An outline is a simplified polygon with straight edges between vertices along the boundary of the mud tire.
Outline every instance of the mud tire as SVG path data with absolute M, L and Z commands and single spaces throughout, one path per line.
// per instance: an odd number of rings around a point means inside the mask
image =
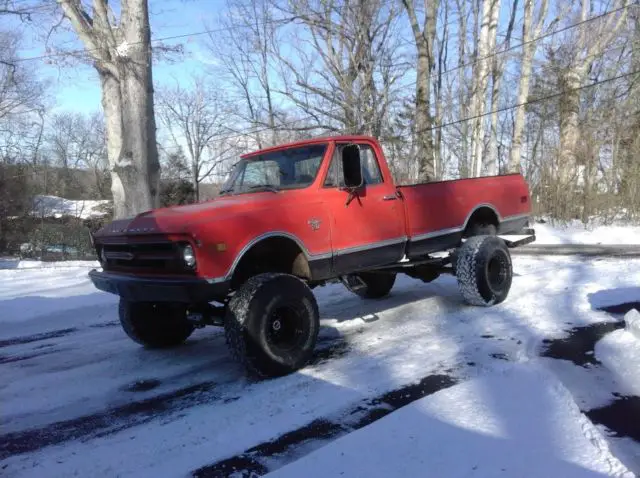
M 305 366 L 313 355 L 319 329 L 319 312 L 315 297 L 305 282 L 291 274 L 267 273 L 252 277 L 238 289 L 228 304 L 224 322 L 226 342 L 233 357 L 244 366 L 249 375 L 260 378 L 275 377 L 289 374 Z
M 466 302 L 476 306 L 489 306 L 499 304 L 507 298 L 512 282 L 513 273 L 511 259 L 509 251 L 503 240 L 496 236 L 474 236 L 467 240 L 457 251 L 456 274 L 459 288 Z
M 148 348 L 168 348 L 182 344 L 193 332 L 194 326 L 187 321 L 185 304 L 170 303 L 131 302 L 120 298 L 119 309 L 119 316 L 122 328 L 133 341 Z

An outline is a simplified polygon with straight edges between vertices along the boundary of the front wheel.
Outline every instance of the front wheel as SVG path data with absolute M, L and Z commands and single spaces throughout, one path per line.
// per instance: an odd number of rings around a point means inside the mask
M 467 302 L 472 305 L 483 306 L 489 306 L 499 304 L 507 298 L 511 286 L 513 273 L 510 253 L 504 241 L 495 236 L 475 236 L 468 239 L 457 252 L 456 265 L 456 275 L 460 291 Z
M 247 370 L 250 374 L 260 377 L 274 377 L 289 374 L 303 367 L 310 359 L 314 350 L 319 330 L 319 313 L 316 299 L 308 286 L 297 277 L 285 274 L 268 273 L 252 277 L 236 292 L 228 305 L 225 320 L 225 334 L 227 343 L 232 354 Z
M 119 316 L 122 327 L 125 332 L 133 341 L 150 348 L 163 348 L 175 346 L 184 342 L 194 330 L 194 326 L 186 318 L 186 307 L 182 304 L 170 303 L 131 302 L 120 298 L 119 309 Z

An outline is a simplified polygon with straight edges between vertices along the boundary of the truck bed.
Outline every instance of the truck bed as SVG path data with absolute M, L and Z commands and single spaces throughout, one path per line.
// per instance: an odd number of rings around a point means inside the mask
M 500 233 L 517 232 L 525 226 L 529 218 L 530 200 L 528 188 L 521 174 L 509 174 L 505 175 L 452 180 L 410 185 L 397 186 L 404 200 L 407 237 L 408 235 L 407 256 L 411 258 L 455 246 L 460 240 L 469 224 L 480 217 L 493 213 L 498 222 Z

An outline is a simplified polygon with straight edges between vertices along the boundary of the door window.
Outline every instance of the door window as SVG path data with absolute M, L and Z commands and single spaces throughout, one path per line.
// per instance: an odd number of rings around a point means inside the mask
M 383 182 L 382 175 L 373 148 L 368 145 L 359 145 L 363 174 L 364 184 L 371 185 L 379 184 Z M 339 147 L 335 150 L 324 184 L 325 187 L 334 187 L 343 186 L 342 163 L 340 159 L 341 153 L 341 148 Z

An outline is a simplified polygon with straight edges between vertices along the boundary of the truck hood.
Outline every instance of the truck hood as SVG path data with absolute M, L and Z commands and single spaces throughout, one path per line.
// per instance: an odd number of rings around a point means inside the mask
M 241 214 L 248 211 L 270 206 L 270 203 L 278 200 L 281 195 L 270 192 L 259 192 L 255 193 L 221 197 L 201 203 L 157 209 L 142 213 L 132 218 L 113 221 L 98 232 L 95 236 L 133 235 L 178 234 L 187 232 L 191 224 L 211 220 L 215 218 L 232 214 Z

